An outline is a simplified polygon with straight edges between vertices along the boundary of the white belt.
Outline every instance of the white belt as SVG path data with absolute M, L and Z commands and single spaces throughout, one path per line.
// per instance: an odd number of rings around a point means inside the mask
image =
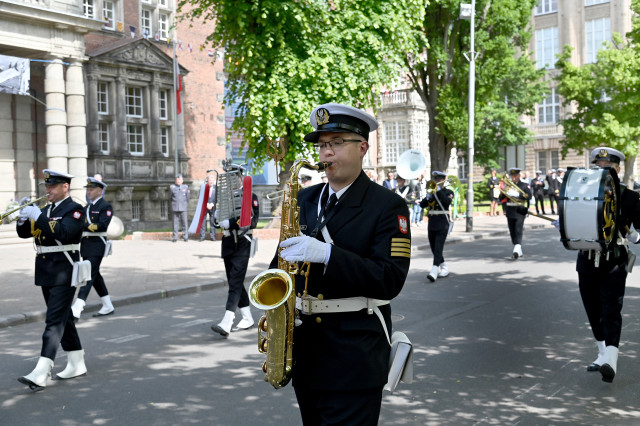
M 82 237 L 105 237 L 107 236 L 107 232 L 83 232 L 82 235 Z
M 506 205 L 509 206 L 515 207 L 519 206 L 523 206 L 521 204 L 512 202 L 507 202 Z
M 223 236 L 227 237 L 232 235 L 232 231 L 230 231 L 227 229 L 223 229 Z M 252 236 L 252 231 L 249 231 L 245 233 L 244 236 Z
M 36 246 L 37 254 L 40 254 L 56 252 L 79 251 L 80 249 L 80 244 L 66 244 L 68 245 L 50 246 Z
M 389 300 L 382 300 L 363 297 L 357 297 L 337 299 L 321 300 L 314 297 L 300 298 L 296 296 L 296 308 L 302 313 L 307 315 L 325 313 L 354 312 L 359 311 L 363 309 L 367 309 L 369 314 L 373 313 L 376 307 L 389 304 Z
M 448 211 L 438 210 L 430 210 L 429 212 L 428 210 L 428 215 L 441 215 L 448 214 Z

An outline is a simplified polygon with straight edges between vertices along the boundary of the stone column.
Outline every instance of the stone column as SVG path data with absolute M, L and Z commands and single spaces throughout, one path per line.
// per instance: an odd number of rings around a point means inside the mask
M 96 153 L 100 152 L 99 139 L 98 141 L 99 120 L 98 107 L 97 109 L 98 101 L 97 89 L 98 83 L 98 76 L 94 67 L 93 67 L 87 71 L 87 80 L 88 84 L 86 98 L 87 112 L 87 143 L 90 153 Z
M 123 75 L 119 75 L 116 80 L 116 101 L 117 105 L 116 109 L 117 113 L 116 120 L 116 136 L 114 142 L 113 153 L 124 154 L 128 153 L 126 121 L 126 104 L 125 100 L 126 94 L 126 77 Z M 124 71 L 121 70 L 118 72 L 122 73 Z
M 149 144 L 150 154 L 154 157 L 158 157 L 162 156 L 160 146 L 160 141 L 159 98 L 159 91 L 160 87 L 158 74 L 154 72 L 153 83 L 149 86 L 150 96 L 150 112 L 149 116 L 150 122 L 150 131 Z
M 60 58 L 55 58 L 45 66 L 45 79 L 44 83 L 45 99 L 46 106 L 45 111 L 45 121 L 47 140 L 46 146 L 47 168 L 60 172 L 68 173 L 68 156 L 67 133 L 66 129 L 67 121 L 67 113 L 65 107 L 65 85 L 63 63 Z M 38 169 L 36 176 L 41 172 Z
M 85 191 L 83 187 L 86 183 L 87 173 L 87 163 L 88 153 L 86 135 L 85 94 L 83 67 L 82 62 L 78 60 L 72 60 L 67 70 L 66 77 L 67 128 L 68 150 L 68 172 L 76 177 L 71 182 L 71 196 L 80 200 L 85 200 Z

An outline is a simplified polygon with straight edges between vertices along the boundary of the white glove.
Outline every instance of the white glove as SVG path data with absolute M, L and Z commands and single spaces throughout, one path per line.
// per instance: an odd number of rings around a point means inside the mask
M 224 229 L 228 229 L 230 225 L 230 223 L 228 219 L 227 220 L 223 220 L 223 221 L 219 223 L 220 227 Z
M 551 226 L 552 224 L 559 232 L 560 228 L 560 225 L 559 220 L 555 220 L 551 222 Z
M 41 210 L 37 207 L 32 205 L 28 206 L 27 206 L 20 210 L 20 217 L 23 218 L 29 218 L 34 220 L 34 221 L 38 219 L 41 214 Z
M 516 197 L 520 194 L 514 189 L 509 189 L 506 194 L 512 197 Z
M 640 234 L 635 230 L 632 231 L 626 235 L 627 240 L 632 243 L 634 244 L 638 244 L 636 243 L 640 242 Z
M 281 251 L 280 255 L 286 262 L 296 262 L 300 261 L 307 262 L 328 264 L 331 252 L 331 245 L 327 243 L 318 240 L 309 236 L 300 236 L 290 238 L 282 242 L 279 246 L 285 249 Z
M 24 197 L 19 201 L 19 205 L 21 206 L 30 202 L 31 200 L 31 198 L 29 197 Z

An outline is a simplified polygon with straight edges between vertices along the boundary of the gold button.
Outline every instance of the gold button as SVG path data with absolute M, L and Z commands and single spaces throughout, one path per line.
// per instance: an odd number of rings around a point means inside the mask
M 323 300 L 324 297 L 323 294 L 318 294 L 317 298 L 320 300 Z
M 46 259 L 46 256 L 43 255 L 42 258 L 45 259 Z
M 319 317 L 316 317 L 316 321 L 318 324 L 322 322 L 322 321 L 321 317 L 317 316 Z
M 45 238 L 46 240 L 46 236 L 42 236 L 43 241 Z

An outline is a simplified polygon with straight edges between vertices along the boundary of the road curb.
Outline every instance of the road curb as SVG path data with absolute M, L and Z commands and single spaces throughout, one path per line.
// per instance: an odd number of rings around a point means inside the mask
M 119 297 L 114 297 L 112 300 L 114 307 L 120 307 L 150 301 L 211 290 L 223 287 L 227 285 L 227 281 L 220 279 L 216 279 L 210 282 L 166 289 L 161 289 Z M 45 319 L 46 311 L 36 311 L 36 312 L 16 314 L 3 317 L 0 315 L 0 329 L 41 321 Z M 101 307 L 102 303 L 98 302 L 86 304 L 83 313 L 97 312 Z

